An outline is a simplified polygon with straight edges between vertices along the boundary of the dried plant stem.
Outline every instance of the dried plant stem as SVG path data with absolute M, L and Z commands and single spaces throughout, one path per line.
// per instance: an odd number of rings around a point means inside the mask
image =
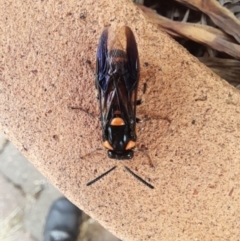
M 240 59 L 240 45 L 233 43 L 234 41 L 233 39 L 220 30 L 216 29 L 212 27 L 198 24 L 187 23 L 183 22 L 176 22 L 157 14 L 152 10 L 143 6 L 139 6 L 148 16 L 153 23 L 157 23 L 162 29 L 171 35 L 177 37 L 183 37 L 205 45 L 221 52 L 224 52 L 237 59 Z
M 240 21 L 235 17 L 233 13 L 226 8 L 222 6 L 215 0 L 176 0 L 179 2 L 188 6 L 196 8 L 208 15 L 215 24 L 227 33 L 234 37 L 240 44 Z

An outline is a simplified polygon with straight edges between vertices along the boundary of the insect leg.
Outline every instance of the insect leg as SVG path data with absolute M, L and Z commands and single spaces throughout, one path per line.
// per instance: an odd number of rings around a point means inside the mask
M 136 105 L 141 105 L 142 104 L 142 100 L 140 99 L 136 101 Z
M 104 150 L 101 148 L 96 148 L 95 150 L 91 151 L 88 153 L 80 157 L 80 159 L 83 159 L 87 156 L 98 151 Z
M 142 122 L 142 120 L 138 118 L 136 118 L 136 123 L 138 123 Z
M 134 149 L 137 151 L 143 152 L 141 153 L 145 153 L 143 154 L 146 155 L 148 159 L 149 163 L 149 165 L 152 169 L 154 166 L 154 165 L 150 157 L 146 151 L 138 148 Z

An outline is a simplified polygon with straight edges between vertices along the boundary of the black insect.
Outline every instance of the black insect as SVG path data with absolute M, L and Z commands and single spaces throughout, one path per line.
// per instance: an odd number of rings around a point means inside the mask
M 132 150 L 135 146 L 136 140 L 136 134 L 135 130 L 136 124 L 136 103 L 137 89 L 139 77 L 139 65 L 137 45 L 133 33 L 129 27 L 125 26 L 120 29 L 114 36 L 109 29 L 105 29 L 101 35 L 97 51 L 96 68 L 96 76 L 95 85 L 98 91 L 100 105 L 102 129 L 103 144 L 108 150 L 108 154 L 109 158 L 118 159 L 130 159 L 134 156 Z
M 139 102 L 137 99 L 137 91 L 139 76 L 139 63 L 137 45 L 133 33 L 129 27 L 125 26 L 114 33 L 107 28 L 103 31 L 98 45 L 96 63 L 96 73 L 95 86 L 98 91 L 98 95 L 100 106 L 102 130 L 103 146 L 108 149 L 108 158 L 117 159 L 121 160 L 126 159 L 131 159 L 133 156 L 133 148 L 135 147 L 137 138 L 135 129 L 137 120 L 136 115 L 136 106 Z M 155 188 L 152 185 L 144 180 L 127 167 L 125 165 L 125 170 L 151 189 Z M 116 165 L 93 180 L 87 183 L 88 187 L 111 172 L 116 169 Z

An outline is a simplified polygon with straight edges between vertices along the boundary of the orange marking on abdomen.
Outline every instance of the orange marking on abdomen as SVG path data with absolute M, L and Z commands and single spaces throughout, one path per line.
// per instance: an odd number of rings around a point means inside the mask
M 115 58 L 111 58 L 111 62 L 127 62 L 127 59 L 122 57 L 113 57 Z
M 135 147 L 136 143 L 136 142 L 130 140 L 127 145 L 125 149 L 128 150 L 129 150 Z
M 119 117 L 115 117 L 117 118 L 113 118 L 110 124 L 110 125 L 115 126 L 120 126 L 125 125 L 125 123 L 123 119 Z
M 104 141 L 103 144 L 104 147 L 110 150 L 114 150 L 113 149 L 109 142 L 108 141 Z

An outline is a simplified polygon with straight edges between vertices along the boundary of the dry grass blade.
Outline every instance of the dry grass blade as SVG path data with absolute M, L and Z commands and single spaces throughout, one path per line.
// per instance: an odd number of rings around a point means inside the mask
M 240 43 L 240 21 L 235 17 L 233 13 L 226 8 L 222 6 L 215 0 L 176 0 L 179 2 L 188 6 L 192 6 L 207 14 L 216 25 L 232 36 Z
M 199 60 L 207 66 L 214 72 L 222 78 L 226 80 L 235 86 L 239 85 L 240 83 L 240 61 L 232 59 L 224 59 L 208 57 L 200 57 Z
M 143 6 L 139 6 L 148 16 L 153 23 L 157 23 L 163 30 L 170 34 L 174 36 L 181 36 L 199 43 L 203 44 L 221 52 L 224 52 L 237 59 L 240 59 L 240 45 L 232 43 L 232 39 L 219 30 L 213 28 L 208 26 L 201 25 L 182 22 L 176 22 L 161 16 L 156 13 L 150 9 Z
M 22 222 L 21 217 L 22 219 L 22 211 L 18 208 L 16 208 L 13 212 L 9 214 L 10 215 L 3 220 L 0 220 L 0 240 L 2 241 L 6 241 L 13 240 L 14 238 L 15 233 L 22 227 Z
M 228 9 L 239 19 L 240 19 L 240 0 L 218 0 L 219 3 Z

